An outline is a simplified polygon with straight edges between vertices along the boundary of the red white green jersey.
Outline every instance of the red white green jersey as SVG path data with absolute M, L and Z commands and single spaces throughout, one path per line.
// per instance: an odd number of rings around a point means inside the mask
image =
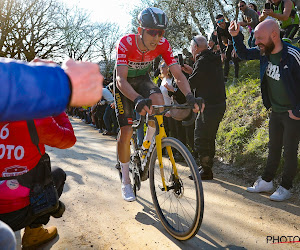
M 137 39 L 138 35 L 134 34 L 130 34 L 123 37 L 119 42 L 117 46 L 117 66 L 125 65 L 128 66 L 128 77 L 135 77 L 147 74 L 150 70 L 153 62 L 155 58 L 161 55 L 164 60 L 168 66 L 170 66 L 177 63 L 177 62 L 173 55 L 172 49 L 168 41 L 163 36 L 157 46 L 155 50 L 149 51 L 142 51 L 138 46 Z

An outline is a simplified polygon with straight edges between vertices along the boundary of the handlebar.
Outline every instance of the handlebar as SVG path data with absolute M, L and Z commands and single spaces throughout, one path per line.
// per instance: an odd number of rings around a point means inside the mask
M 163 115 L 172 109 L 194 109 L 194 107 L 193 105 L 183 104 L 175 104 L 171 105 L 152 105 L 154 113 L 154 115 Z M 195 121 L 197 117 L 197 114 L 193 112 L 189 120 L 183 121 L 182 120 L 182 125 L 184 126 L 188 126 L 192 125 Z M 135 129 L 137 129 L 139 128 L 143 125 L 145 120 L 145 116 L 140 116 L 140 118 L 139 120 L 135 120 L 133 125 L 131 126 Z M 205 122 L 203 112 L 201 112 L 201 109 L 202 105 L 204 102 L 203 98 L 196 98 L 196 102 L 198 105 L 200 109 L 200 116 L 203 123 Z M 152 103 L 151 100 L 152 99 L 147 99 L 147 105 L 150 109 Z M 159 111 L 162 109 L 163 107 L 163 111 Z

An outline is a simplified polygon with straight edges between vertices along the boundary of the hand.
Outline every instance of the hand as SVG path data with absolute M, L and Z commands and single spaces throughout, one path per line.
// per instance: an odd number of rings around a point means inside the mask
M 167 82 L 164 86 L 168 91 L 173 92 L 174 92 L 174 87 L 173 86 L 168 84 Z
M 189 93 L 184 97 L 186 97 L 186 101 L 188 105 L 193 105 L 194 107 L 193 111 L 194 113 L 198 113 L 200 109 L 193 94 L 191 92 Z M 204 111 L 204 108 L 203 109 Z
M 233 49 L 231 54 L 232 58 L 236 58 L 237 56 L 236 50 L 234 49 Z
M 236 21 L 231 21 L 230 25 L 228 29 L 229 32 L 232 37 L 233 37 L 238 35 L 240 30 L 240 24 L 235 22 Z M 235 28 L 236 25 L 236 30 Z
M 292 110 L 288 110 L 289 114 L 289 117 L 294 120 L 300 120 L 300 117 L 296 117 L 292 112 Z
M 268 16 L 274 17 L 273 16 L 274 13 L 272 9 L 264 9 L 263 11 L 263 15 Z
M 165 113 L 166 118 L 167 117 L 171 117 L 170 111 L 169 111 Z
M 148 107 L 152 105 L 152 100 L 148 98 L 144 99 L 142 96 L 138 96 L 134 101 L 135 106 L 135 110 L 141 115 L 144 116 L 147 114 L 145 113 L 151 114 L 152 112 L 152 110 Z
M 114 102 L 110 104 L 110 107 L 113 109 L 115 109 L 115 103 Z
M 193 72 L 193 68 L 186 64 L 185 64 L 181 67 L 182 71 L 183 71 L 188 74 L 191 74 Z
M 103 77 L 100 72 L 99 67 L 97 64 L 89 62 L 81 62 L 70 59 L 62 63 L 62 67 L 66 73 L 69 77 L 72 85 L 72 93 L 71 100 L 69 106 L 88 106 L 92 105 L 96 103 L 101 99 L 102 93 L 102 87 Z
M 224 52 L 223 54 L 222 52 L 221 57 L 222 62 L 224 62 L 224 61 L 226 58 L 226 56 Z

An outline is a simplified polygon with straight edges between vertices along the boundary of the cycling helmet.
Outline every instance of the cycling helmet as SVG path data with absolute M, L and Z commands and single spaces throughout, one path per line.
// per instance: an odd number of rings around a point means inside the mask
M 157 29 L 166 29 L 168 24 L 168 20 L 166 15 L 161 9 L 154 7 L 150 7 L 141 11 L 139 15 L 138 16 L 138 20 L 140 24 L 140 26 L 144 28 Z

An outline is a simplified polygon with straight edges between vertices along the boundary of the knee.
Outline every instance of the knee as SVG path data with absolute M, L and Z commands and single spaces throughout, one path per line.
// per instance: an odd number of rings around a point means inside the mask
M 54 167 L 51 172 L 52 172 L 52 177 L 53 175 L 54 182 L 64 183 L 66 180 L 66 174 L 63 169 L 56 167 Z
M 125 143 L 126 141 L 130 141 L 130 139 L 132 135 L 132 130 L 131 126 L 123 126 L 125 127 L 121 127 L 120 132 L 120 136 L 118 142 Z

